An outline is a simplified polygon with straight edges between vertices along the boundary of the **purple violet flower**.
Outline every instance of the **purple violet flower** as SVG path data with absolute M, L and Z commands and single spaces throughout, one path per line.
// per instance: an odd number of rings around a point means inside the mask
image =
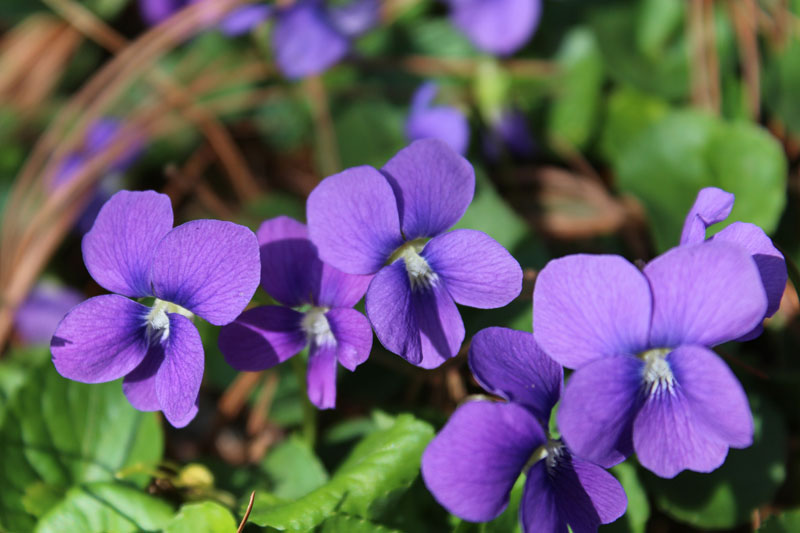
M 31 291 L 25 300 L 19 307 L 16 313 L 14 323 L 17 334 L 24 342 L 32 344 L 45 344 L 49 342 L 59 323 L 67 312 L 84 300 L 84 296 L 77 290 L 49 281 L 40 281 Z
M 418 88 L 413 97 L 409 116 L 406 122 L 406 135 L 411 141 L 428 138 L 436 138 L 445 142 L 454 150 L 460 154 L 465 154 L 469 144 L 469 127 L 466 116 L 457 108 L 449 106 L 436 106 L 432 105 L 438 90 L 436 82 L 427 82 Z
M 499 516 L 507 507 L 511 490 L 521 472 L 527 474 L 518 517 L 526 533 L 562 533 L 570 526 L 574 532 L 596 531 L 599 525 L 612 522 L 624 513 L 627 501 L 623 488 L 613 476 L 598 466 L 575 456 L 559 439 L 548 438 L 545 431 L 551 410 L 561 396 L 563 369 L 540 350 L 530 333 L 494 327 L 479 331 L 473 338 L 469 353 L 469 365 L 478 382 L 487 390 L 508 402 L 471 400 L 459 407 L 439 434 L 428 446 L 422 457 L 422 476 L 431 493 L 450 512 L 466 520 L 484 523 Z
M 336 381 L 337 361 L 351 372 L 368 358 L 372 344 L 372 332 L 366 316 L 351 308 L 363 297 L 371 277 L 346 274 L 320 261 L 315 246 L 308 240 L 306 227 L 293 219 L 283 216 L 263 222 L 257 233 L 261 247 L 262 287 L 283 306 L 262 306 L 245 311 L 239 318 L 221 329 L 219 346 L 229 364 L 241 371 L 257 371 L 272 367 L 294 356 L 306 346 L 310 346 L 307 379 L 307 389 L 310 401 L 320 409 L 334 408 L 336 400 Z
M 475 177 L 471 165 L 441 140 L 425 139 L 413 143 L 396 154 L 380 171 L 368 166 L 355 167 L 325 179 L 312 191 L 307 203 L 309 236 L 317 248 L 322 261 L 351 274 L 375 274 L 366 293 L 366 311 L 377 337 L 387 349 L 424 368 L 435 368 L 457 353 L 466 331 L 455 303 L 481 308 L 503 307 L 521 292 L 522 272 L 516 260 L 498 243 L 481 231 L 462 229 L 446 232 L 465 212 L 474 195 Z
M 489 159 L 495 161 L 499 159 L 505 150 L 512 156 L 523 160 L 529 158 L 535 153 L 536 147 L 524 116 L 518 109 L 508 108 L 501 112 L 489 125 L 489 129 L 484 136 L 484 151 Z
M 751 255 L 758 269 L 767 296 L 768 304 L 764 318 L 772 316 L 778 309 L 788 278 L 785 259 L 762 229 L 753 224 L 736 221 L 707 240 L 710 241 L 723 241 L 732 243 L 742 247 Z M 705 242 L 707 228 L 725 220 L 731 213 L 735 199 L 733 194 L 713 186 L 700 190 L 694 204 L 686 217 L 680 241 L 681 246 Z M 764 329 L 760 321 L 756 328 L 737 340 L 748 340 L 758 337 Z
M 97 383 L 115 380 L 124 376 L 123 391 L 132 405 L 142 411 L 161 410 L 174 427 L 183 427 L 196 415 L 198 394 L 203 375 L 204 355 L 200 335 L 190 319 L 195 313 L 214 325 L 224 325 L 234 320 L 249 302 L 259 283 L 258 242 L 249 229 L 234 223 L 214 220 L 195 220 L 173 228 L 173 215 L 169 197 L 152 191 L 139 192 L 119 191 L 101 209 L 92 229 L 82 238 L 83 259 L 90 274 L 99 285 L 114 293 L 90 298 L 71 310 L 59 324 L 51 342 L 52 362 L 63 377 L 86 383 Z M 132 299 L 156 297 L 151 308 Z
M 477 48 L 489 53 L 503 56 L 512 54 L 527 43 L 538 25 L 541 13 L 541 0 L 443 0 L 450 6 L 452 23 L 463 32 Z
M 709 347 L 744 336 L 760 323 L 767 309 L 767 298 L 756 263 L 746 249 L 720 238 L 698 244 L 679 246 L 654 259 L 641 271 L 621 257 L 610 255 L 572 255 L 551 261 L 539 274 L 534 292 L 534 333 L 541 348 L 559 364 L 576 369 L 567 384 L 558 415 L 559 425 L 566 443 L 577 454 L 602 466 L 611 466 L 635 451 L 641 464 L 660 476 L 671 478 L 685 469 L 708 473 L 723 464 L 729 447 L 742 448 L 752 444 L 753 420 L 744 390 L 728 367 Z

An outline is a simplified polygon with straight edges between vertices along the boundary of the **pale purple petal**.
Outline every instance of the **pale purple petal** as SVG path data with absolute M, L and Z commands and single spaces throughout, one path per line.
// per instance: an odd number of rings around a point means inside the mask
M 336 398 L 337 347 L 333 344 L 326 344 L 318 347 L 312 347 L 309 353 L 307 376 L 307 390 L 309 399 L 318 409 L 335 409 Z
M 735 222 L 712 237 L 711 241 L 723 241 L 733 243 L 743 247 L 753 258 L 759 271 L 762 283 L 765 289 L 768 301 L 766 316 L 772 316 L 779 308 L 781 299 L 787 283 L 787 272 L 785 259 L 781 252 L 777 250 L 770 239 L 761 228 L 749 223 Z
M 706 236 L 706 229 L 710 226 L 726 219 L 729 215 L 733 207 L 735 198 L 733 194 L 715 187 L 708 187 L 700 190 L 694 203 L 685 220 L 680 240 L 680 245 L 695 244 L 705 241 Z
M 471 164 L 442 141 L 435 139 L 425 139 L 416 141 L 396 154 L 382 169 L 392 188 L 397 199 L 403 233 L 407 240 L 412 240 L 422 237 L 432 237 L 448 229 L 461 218 L 473 198 L 475 186 L 475 176 Z
M 416 92 L 413 98 L 412 107 L 405 126 L 406 136 L 412 141 L 431 138 L 443 141 L 455 151 L 460 154 L 465 154 L 468 147 L 469 137 L 469 127 L 466 116 L 457 108 L 446 106 L 430 106 L 437 90 L 435 82 L 429 82 L 422 85 Z
M 721 441 L 732 447 L 743 448 L 752 444 L 754 430 L 752 416 L 746 395 L 741 385 L 731 370 L 716 354 L 706 348 L 698 346 L 682 346 L 670 353 L 666 360 L 669 364 L 676 380 L 680 386 L 696 422 L 705 426 L 704 434 L 715 436 Z
M 244 309 L 257 289 L 260 279 L 260 267 L 258 242 L 253 232 L 243 226 L 229 222 L 214 220 L 196 220 L 177 227 L 167 234 L 159 244 L 153 262 L 151 276 L 154 292 L 157 297 L 177 304 L 193 312 L 215 325 L 224 325 L 234 320 Z
M 698 423 L 692 411 L 693 405 L 686 397 L 678 382 L 672 391 L 663 388 L 649 395 L 636 417 L 633 428 L 633 442 L 640 464 L 661 477 L 672 478 L 684 469 L 702 472 L 711 472 L 720 466 L 724 461 L 728 451 L 728 446 L 706 431 L 706 424 Z
M 635 414 L 641 404 L 640 395 L 642 380 L 643 362 L 635 357 L 625 356 L 611 356 L 598 359 L 576 370 L 567 382 L 558 412 L 558 426 L 567 445 L 577 455 L 605 467 L 610 467 L 622 461 L 632 452 L 631 429 Z
M 132 297 L 143 297 L 152 295 L 150 280 L 150 271 L 158 244 L 172 229 L 173 215 L 169 196 L 151 191 L 119 191 L 101 209 L 91 230 L 82 239 L 83 258 L 87 269 L 96 282 L 109 291 Z
M 383 266 L 394 250 L 402 244 L 397 203 L 391 187 L 384 177 L 374 168 L 364 166 L 349 169 L 323 180 L 311 193 L 307 202 L 308 229 L 310 238 L 317 247 L 321 261 L 345 272 L 353 274 L 373 274 Z
M 323 7 L 318 1 L 299 0 L 290 7 L 278 12 L 272 41 L 277 63 L 282 71 L 287 77 L 295 79 L 320 73 L 341 60 L 349 50 L 349 40 L 333 27 Z
M 372 275 L 363 275 L 347 274 L 335 268 L 323 263 L 321 280 L 318 293 L 315 293 L 315 302 L 318 306 L 329 307 L 353 307 L 364 295 L 372 279 Z
M 273 9 L 271 5 L 248 5 L 235 10 L 221 21 L 220 26 L 220 30 L 227 35 L 232 36 L 238 36 L 249 32 L 272 16 Z
M 655 347 L 672 347 L 684 344 L 697 344 L 710 346 L 738 338 L 749 332 L 761 322 L 766 313 L 767 299 L 756 264 L 743 248 L 719 240 L 698 244 L 677 247 L 656 258 L 645 267 L 644 272 L 650 283 L 654 302 L 650 338 L 651 345 Z
M 150 346 L 146 356 L 136 368 L 125 376 L 122 386 L 124 394 L 133 407 L 141 411 L 158 411 L 162 409 L 156 392 L 156 375 L 164 359 L 164 345 L 157 343 Z
M 70 311 L 59 324 L 51 341 L 52 360 L 57 371 L 66 378 L 86 383 L 97 383 L 115 380 L 132 371 L 145 357 L 148 347 L 145 331 L 145 318 L 149 311 L 147 307 L 118 295 L 103 295 L 87 300 Z
M 327 11 L 331 23 L 339 32 L 348 37 L 353 38 L 359 36 L 378 24 L 380 16 L 380 4 L 378 0 L 352 0 L 348 3 L 343 5 L 336 5 L 329 7 Z
M 465 328 L 459 312 L 455 303 L 443 284 L 436 284 L 428 290 L 412 290 L 412 304 L 415 310 L 417 327 L 419 331 L 422 359 L 418 366 L 429 369 L 438 367 L 448 359 L 457 355 L 465 336 Z
M 152 25 L 158 24 L 183 7 L 187 4 L 187 0 L 139 0 L 139 8 L 143 19 L 147 24 Z
M 526 463 L 536 448 L 545 443 L 546 438 L 538 422 L 525 408 L 511 403 L 498 403 L 483 401 L 471 401 L 462 405 L 455 411 L 446 425 L 428 446 L 422 457 L 421 471 L 424 482 L 437 501 L 450 512 L 466 520 L 475 521 L 488 521 L 499 515 L 507 506 L 511 489 Z
M 372 330 L 369 322 L 363 314 L 353 309 L 343 308 L 335 308 L 328 311 L 325 315 L 337 344 L 336 356 L 340 364 L 349 370 L 354 371 L 356 367 L 366 361 L 370 354 L 373 338 Z
M 21 340 L 27 343 L 38 343 L 45 344 L 49 342 L 59 323 L 70 310 L 84 300 L 84 296 L 77 290 L 50 282 L 45 281 L 37 283 L 17 310 L 14 319 L 14 326 L 17 334 Z
M 219 334 L 218 345 L 228 363 L 234 368 L 241 371 L 258 371 L 270 368 L 288 359 L 301 351 L 307 343 L 307 338 L 301 326 L 303 314 L 288 308 L 276 306 L 262 306 L 245 311 L 234 322 L 222 327 Z
M 280 303 L 292 307 L 312 303 L 314 295 L 318 293 L 321 275 L 322 263 L 318 258 L 315 246 L 309 241 L 305 225 L 289 217 L 281 216 L 263 222 L 256 233 L 260 247 L 261 269 L 261 285 L 267 293 Z
M 578 254 L 550 261 L 538 275 L 533 295 L 533 330 L 540 347 L 551 357 L 566 367 L 577 368 L 597 358 L 622 354 L 634 355 L 647 347 L 651 315 L 651 293 L 646 279 L 636 267 L 621 257 L 609 255 L 586 255 Z
M 532 411 L 539 420 L 546 421 L 550 419 L 550 411 L 560 398 L 563 384 L 563 369 L 538 347 L 531 333 L 498 327 L 492 327 L 480 331 L 473 337 L 469 352 L 469 366 L 474 376 L 484 389 L 515 403 L 523 405 Z
M 623 488 L 616 478 L 599 466 L 573 456 L 568 461 L 560 462 L 553 477 L 553 485 L 560 514 L 569 525 L 574 533 L 594 532 L 600 524 L 606 524 L 612 522 L 624 514 L 627 504 L 627 498 Z
M 541 0 L 447 0 L 451 7 L 451 17 L 455 25 L 464 32 L 477 48 L 490 53 L 500 55 L 509 55 L 521 48 L 531 37 L 538 24 L 541 12 Z
M 202 380 L 204 367 L 204 353 L 200 335 L 193 323 L 187 318 L 178 314 L 169 313 L 169 336 L 161 342 L 164 344 L 164 359 L 155 376 L 155 386 L 157 398 L 167 420 L 175 427 L 183 427 L 191 421 L 196 405 Z
M 528 470 L 519 510 L 519 519 L 523 527 L 524 533 L 568 533 L 567 525 L 560 515 L 551 481 L 543 461 L 538 461 Z
M 466 229 L 459 229 L 437 236 L 427 243 L 421 254 L 426 259 L 433 270 L 443 281 L 452 298 L 459 304 L 479 308 L 495 308 L 505 306 L 521 293 L 523 272 L 520 265 L 506 249 L 489 236 L 479 231 Z

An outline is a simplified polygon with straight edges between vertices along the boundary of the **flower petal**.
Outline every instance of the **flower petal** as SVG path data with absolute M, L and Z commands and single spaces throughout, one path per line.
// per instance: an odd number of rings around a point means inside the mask
M 245 311 L 233 322 L 221 328 L 218 341 L 219 347 L 229 365 L 240 371 L 258 371 L 270 368 L 290 358 L 302 350 L 308 341 L 301 327 L 302 314 L 291 309 L 277 306 L 262 306 Z
M 234 320 L 244 309 L 257 289 L 260 279 L 259 247 L 255 235 L 246 227 L 229 222 L 214 220 L 197 220 L 180 225 L 167 234 L 159 244 L 153 261 L 151 278 L 155 295 L 160 299 L 169 301 L 188 309 L 215 325 L 224 325 Z
M 179 314 L 169 313 L 169 335 L 164 342 L 164 359 L 155 376 L 155 386 L 157 398 L 167 420 L 175 427 L 182 427 L 188 424 L 194 415 L 189 416 L 196 407 L 204 369 L 204 353 L 200 335 L 193 323 L 187 318 Z
M 567 461 L 560 463 L 553 478 L 553 485 L 560 514 L 575 532 L 596 531 L 599 525 L 612 522 L 624 514 L 627 504 L 627 500 L 623 487 L 615 477 L 599 466 L 573 456 Z
M 407 136 L 411 141 L 429 138 L 441 139 L 456 152 L 463 155 L 467 150 L 469 139 L 469 127 L 466 116 L 457 108 L 446 106 L 431 106 L 438 88 L 434 82 L 427 82 L 418 89 L 413 96 L 412 105 L 405 127 Z
M 628 356 L 612 356 L 596 360 L 576 370 L 567 382 L 558 413 L 558 426 L 568 447 L 574 454 L 605 467 L 610 467 L 622 461 L 632 452 L 631 429 L 635 415 L 641 403 L 640 394 L 642 379 L 643 362 L 636 358 Z
M 35 286 L 17 310 L 14 319 L 14 326 L 17 333 L 25 343 L 48 344 L 59 323 L 70 310 L 84 300 L 84 296 L 77 290 L 48 281 L 41 281 Z
M 345 308 L 335 308 L 328 311 L 325 315 L 337 344 L 336 356 L 340 364 L 349 370 L 354 371 L 356 367 L 366 361 L 370 354 L 373 338 L 372 330 L 369 322 L 363 314 L 353 309 Z
M 309 354 L 307 376 L 307 390 L 309 399 L 318 409 L 331 409 L 336 407 L 336 395 L 337 347 L 331 343 L 317 347 L 312 347 Z
M 484 389 L 515 403 L 523 405 L 531 410 L 540 421 L 548 421 L 553 407 L 560 399 L 563 381 L 563 369 L 544 353 L 537 345 L 532 334 L 499 327 L 491 327 L 480 331 L 473 337 L 469 351 L 469 366 L 474 376 Z
M 544 461 L 538 461 L 526 472 L 526 480 L 519 511 L 519 519 L 525 533 L 547 532 L 560 533 L 568 533 L 567 525 L 560 515 L 556 501 L 556 495 L 546 469 Z
M 281 216 L 263 222 L 256 233 L 260 247 L 261 269 L 261 285 L 267 293 L 280 303 L 292 307 L 312 303 L 312 295 L 318 293 L 321 275 L 322 263 L 318 258 L 315 246 L 308 239 L 307 231 L 305 225 L 289 217 Z
M 55 368 L 63 377 L 86 383 L 99 383 L 115 380 L 134 370 L 144 358 L 148 349 L 145 320 L 149 308 L 119 295 L 103 295 L 89 299 L 75 307 L 65 316 L 58 326 L 51 342 L 51 351 Z
M 374 168 L 364 166 L 349 169 L 323 180 L 311 193 L 307 202 L 308 227 L 310 238 L 317 247 L 321 261 L 345 272 L 353 274 L 372 274 L 380 270 L 395 249 L 402 244 L 397 203 L 391 187 L 384 177 Z
M 159 344 L 151 345 L 143 361 L 131 372 L 127 374 L 123 380 L 122 386 L 124 394 L 133 407 L 141 411 L 159 411 L 161 408 L 156 391 L 156 375 L 165 357 L 163 345 Z
M 391 185 L 397 200 L 403 234 L 408 241 L 423 237 L 432 237 L 448 229 L 461 218 L 473 198 L 475 186 L 475 178 L 474 171 L 470 163 L 442 141 L 437 139 L 422 139 L 399 151 L 381 170 Z
M 781 299 L 787 283 L 787 271 L 785 259 L 781 252 L 777 250 L 770 239 L 761 228 L 752 224 L 740 222 L 735 222 L 712 237 L 711 241 L 724 241 L 742 246 L 753 258 L 759 271 L 762 283 L 765 289 L 768 301 L 766 316 L 772 316 L 779 308 Z
M 477 48 L 490 53 L 500 55 L 509 55 L 525 45 L 532 35 L 538 24 L 541 12 L 541 0 L 450 0 L 452 23 L 464 32 Z
M 380 2 L 377 0 L 353 0 L 343 5 L 333 5 L 328 8 L 328 15 L 331 22 L 336 29 L 345 36 L 352 38 L 359 36 L 378 24 L 380 16 Z
M 314 1 L 300 0 L 288 8 L 278 12 L 276 25 L 274 29 L 272 42 L 277 62 L 281 70 L 287 77 L 296 79 L 322 72 L 342 59 L 349 50 L 349 40 L 333 27 L 320 3 Z
M 151 191 L 119 191 L 101 209 L 91 230 L 83 237 L 82 246 L 84 262 L 93 279 L 107 290 L 130 297 L 143 297 L 152 295 L 150 280 L 150 271 L 159 241 L 172 230 L 173 220 L 172 206 L 168 196 Z
M 685 220 L 680 240 L 681 245 L 701 243 L 705 241 L 707 228 L 726 219 L 730 214 L 733 207 L 735 198 L 733 194 L 715 187 L 708 187 L 700 190 L 694 203 Z
M 527 410 L 513 403 L 499 403 L 484 401 L 469 401 L 458 408 L 441 431 L 428 446 L 422 457 L 421 471 L 424 482 L 437 501 L 449 511 L 463 519 L 471 521 L 488 521 L 498 516 L 507 506 L 511 489 L 534 450 L 545 442 L 546 438 L 539 424 Z
M 448 292 L 457 303 L 478 308 L 495 308 L 505 306 L 521 293 L 523 272 L 520 265 L 506 249 L 486 234 L 475 230 L 462 229 L 449 232 L 434 238 L 426 245 L 421 254 L 426 259 L 433 270 L 444 282 Z
M 220 30 L 225 34 L 229 36 L 238 36 L 249 32 L 259 25 L 267 20 L 272 14 L 273 10 L 272 6 L 266 5 L 248 5 L 235 10 L 223 19 L 220 23 Z
M 721 241 L 711 241 L 699 244 L 677 247 L 656 258 L 645 267 L 644 272 L 650 283 L 653 296 L 653 314 L 650 337 L 650 344 L 655 347 L 673 347 L 685 344 L 697 344 L 710 346 L 741 337 L 759 324 L 765 315 L 767 303 L 766 296 L 756 264 L 743 248 Z
M 588 255 L 578 254 L 550 261 L 538 275 L 533 295 L 534 309 L 533 326 L 534 334 L 539 345 L 551 357 L 564 366 L 571 368 L 577 368 L 599 357 L 628 354 L 633 355 L 646 348 L 651 315 L 651 294 L 647 281 L 633 265 L 621 257 L 610 255 Z
M 754 429 L 752 416 L 746 395 L 741 385 L 731 370 L 715 353 L 703 347 L 697 346 L 682 346 L 670 353 L 666 359 L 670 366 L 697 423 L 706 425 L 703 433 L 716 436 L 720 440 L 732 447 L 743 448 L 752 445 Z
M 150 25 L 154 25 L 158 24 L 183 7 L 187 0 L 139 0 L 138 3 L 143 20 Z

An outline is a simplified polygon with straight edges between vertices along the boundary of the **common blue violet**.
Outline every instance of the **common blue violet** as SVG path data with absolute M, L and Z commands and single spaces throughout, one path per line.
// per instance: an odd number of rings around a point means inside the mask
M 432 105 L 437 93 L 437 86 L 435 82 L 427 82 L 418 88 L 413 97 L 410 111 L 405 128 L 407 136 L 411 141 L 428 138 L 437 138 L 448 144 L 452 149 L 461 154 L 465 154 L 469 143 L 469 127 L 466 116 L 457 108 L 449 106 L 436 106 Z
M 258 242 L 250 230 L 234 223 L 214 220 L 195 220 L 173 228 L 173 215 L 169 198 L 153 191 L 137 192 L 119 191 L 103 206 L 91 230 L 83 237 L 82 250 L 87 269 L 97 283 L 113 293 L 90 298 L 71 310 L 59 324 L 51 342 L 51 352 L 56 370 L 64 377 L 86 383 L 108 382 L 124 376 L 122 388 L 131 405 L 142 411 L 162 410 L 172 426 L 184 427 L 197 413 L 197 400 L 203 374 L 204 356 L 200 335 L 191 320 L 194 313 L 216 326 L 232 322 L 250 301 L 258 285 L 260 276 Z M 152 297 L 156 299 L 150 307 L 131 299 Z
M 489 53 L 503 56 L 512 54 L 526 44 L 538 25 L 541 14 L 541 0 L 443 0 L 450 6 L 452 23 L 463 32 L 477 48 Z
M 59 322 L 69 310 L 83 301 L 85 297 L 78 291 L 72 288 L 61 285 L 53 281 L 47 280 L 37 283 L 17 310 L 14 320 L 15 330 L 22 341 L 31 344 L 48 344 Z
M 462 229 L 446 232 L 465 212 L 474 195 L 475 177 L 471 165 L 441 140 L 425 139 L 413 143 L 396 154 L 380 171 L 368 166 L 355 167 L 325 179 L 312 191 L 307 202 L 309 236 L 318 249 L 321 260 L 345 272 L 364 275 L 375 274 L 366 292 L 366 312 L 378 338 L 387 349 L 424 368 L 435 368 L 457 353 L 466 333 L 456 303 L 479 308 L 503 307 L 521 292 L 522 272 L 516 260 L 498 243 L 481 231 Z

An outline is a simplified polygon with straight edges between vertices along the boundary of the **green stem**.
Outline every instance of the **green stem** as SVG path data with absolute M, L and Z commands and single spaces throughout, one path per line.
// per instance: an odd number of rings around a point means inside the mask
M 308 398 L 306 377 L 307 371 L 307 365 L 304 359 L 298 354 L 290 359 L 291 364 L 303 396 L 302 402 L 303 408 L 303 423 L 302 430 L 303 436 L 309 446 L 313 449 L 316 438 L 316 417 L 317 413 L 315 407 Z

